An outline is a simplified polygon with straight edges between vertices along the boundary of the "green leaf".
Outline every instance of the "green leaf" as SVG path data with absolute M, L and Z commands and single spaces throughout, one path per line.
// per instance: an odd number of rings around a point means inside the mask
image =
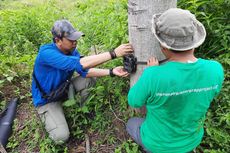
M 6 80 L 0 80 L 0 87 L 4 82 Z
M 88 107 L 87 106 L 83 106 L 82 109 L 83 113 L 88 113 L 89 111 Z
M 10 76 L 6 78 L 9 82 L 10 82 L 15 78 Z
M 68 107 L 75 105 L 76 105 L 76 101 L 73 99 L 72 99 L 65 101 L 63 104 L 63 106 Z

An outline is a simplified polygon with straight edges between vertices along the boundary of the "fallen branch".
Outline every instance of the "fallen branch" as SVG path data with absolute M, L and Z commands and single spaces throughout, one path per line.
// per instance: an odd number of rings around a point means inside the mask
M 86 147 L 86 153 L 90 153 L 90 144 L 89 137 L 86 133 L 85 135 Z
M 116 119 L 117 119 L 125 124 L 126 124 L 126 122 L 118 117 L 112 107 L 110 100 L 109 101 L 109 105 L 110 109 L 114 115 Z
M 5 149 L 4 148 L 0 142 L 0 153 L 7 153 Z

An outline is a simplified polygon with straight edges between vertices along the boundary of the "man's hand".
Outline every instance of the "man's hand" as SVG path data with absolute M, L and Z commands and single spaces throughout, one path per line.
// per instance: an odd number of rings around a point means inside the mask
M 124 77 L 126 77 L 130 74 L 124 70 L 123 66 L 117 66 L 119 67 L 115 67 L 113 70 L 113 74 L 117 76 Z
M 159 65 L 159 63 L 156 57 L 150 57 L 152 58 L 148 59 L 147 64 L 147 66 L 155 66 Z
M 128 43 L 129 44 L 123 44 L 116 48 L 114 51 L 117 57 L 120 57 L 133 53 L 133 49 L 132 45 Z

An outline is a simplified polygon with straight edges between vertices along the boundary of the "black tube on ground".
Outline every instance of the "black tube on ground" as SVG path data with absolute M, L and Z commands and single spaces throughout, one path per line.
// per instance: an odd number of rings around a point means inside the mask
M 3 146 L 5 149 L 8 142 L 8 140 L 12 133 L 12 127 L 14 119 L 16 114 L 16 110 L 17 106 L 18 98 L 15 98 L 11 100 L 6 107 L 6 109 L 1 113 L 0 118 L 0 142 Z

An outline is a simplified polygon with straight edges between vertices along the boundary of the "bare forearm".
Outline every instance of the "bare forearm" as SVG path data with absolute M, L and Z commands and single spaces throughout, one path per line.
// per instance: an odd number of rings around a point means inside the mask
M 90 68 L 86 77 L 97 77 L 108 76 L 109 74 L 109 69 L 102 69 L 94 68 Z
M 113 51 L 111 52 L 107 52 L 96 55 L 89 56 L 81 58 L 80 61 L 80 62 L 83 67 L 83 69 L 92 68 L 105 62 L 112 59 L 113 56 L 113 58 L 120 57 L 133 53 L 133 49 L 131 45 L 129 44 L 122 44 Z
M 104 52 L 106 53 L 102 53 L 97 55 L 93 55 L 81 58 L 80 61 L 80 62 L 84 69 L 91 68 L 101 64 L 111 59 L 111 56 L 109 52 Z

